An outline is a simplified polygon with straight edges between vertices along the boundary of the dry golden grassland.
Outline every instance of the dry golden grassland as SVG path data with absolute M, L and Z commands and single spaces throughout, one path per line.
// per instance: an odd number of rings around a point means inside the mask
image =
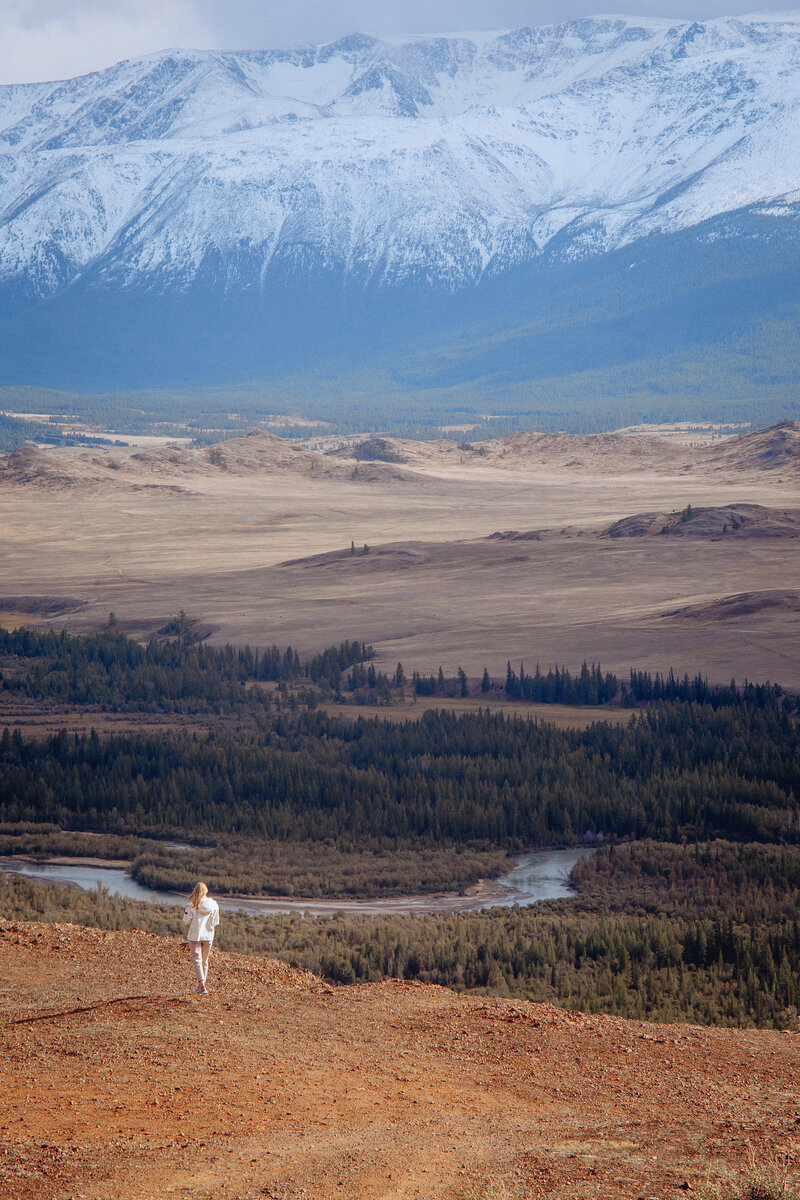
M 608 536 L 612 523 L 639 513 L 652 513 L 656 525 L 686 509 L 752 504 L 784 513 L 800 508 L 800 426 L 790 425 L 697 449 L 650 437 L 516 435 L 468 451 L 453 443 L 389 443 L 397 462 L 356 462 L 349 450 L 323 456 L 261 432 L 205 450 L 26 450 L 0 461 L 0 554 L 4 567 L 0 607 L 5 625 L 43 620 L 75 631 L 104 624 L 111 610 L 124 630 L 142 633 L 183 608 L 208 628 L 213 641 L 290 644 L 303 652 L 355 637 L 377 645 L 378 666 L 454 674 L 459 664 L 476 680 L 486 664 L 494 677 L 504 676 L 506 662 L 577 667 L 584 658 L 623 675 L 630 666 L 705 673 L 714 681 L 767 678 L 800 688 L 800 557 L 796 532 L 765 535 L 763 522 L 706 534 Z M 504 530 L 536 536 L 491 538 Z

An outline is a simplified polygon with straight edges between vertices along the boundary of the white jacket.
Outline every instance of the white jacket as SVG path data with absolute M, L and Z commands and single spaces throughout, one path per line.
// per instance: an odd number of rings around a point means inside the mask
M 184 911 L 183 920 L 189 927 L 186 940 L 212 942 L 214 937 L 214 929 L 219 923 L 219 908 L 216 901 L 207 896 L 200 903 L 197 909 L 188 904 Z

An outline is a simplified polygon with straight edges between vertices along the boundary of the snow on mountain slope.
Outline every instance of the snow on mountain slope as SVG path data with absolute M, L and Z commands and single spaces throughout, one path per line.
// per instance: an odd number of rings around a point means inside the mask
M 764 203 L 779 212 L 800 199 L 800 14 L 689 24 L 650 19 L 596 18 L 490 36 L 435 38 L 392 44 L 359 34 L 325 46 L 283 51 L 224 53 L 170 51 L 119 64 L 107 71 L 58 83 L 0 88 L 0 281 L 20 281 L 28 292 L 46 296 L 83 277 L 111 286 L 181 287 L 200 276 L 228 289 L 265 286 L 273 274 L 337 270 L 361 282 L 393 284 L 411 280 L 454 289 L 536 257 L 559 233 L 558 253 L 566 257 L 612 249 L 653 232 L 674 232 L 722 213 Z

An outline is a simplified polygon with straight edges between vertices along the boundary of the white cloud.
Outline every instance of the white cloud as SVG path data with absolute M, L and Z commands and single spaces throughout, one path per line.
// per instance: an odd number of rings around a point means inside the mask
M 603 11 L 700 20 L 716 16 L 746 13 L 756 7 L 752 0 L 603 0 L 467 0 L 287 0 L 283 4 L 275 0 L 0 0 L 0 83 L 64 78 L 110 66 L 117 61 L 171 47 L 235 49 L 258 48 L 324 42 L 357 31 L 393 36 L 507 28 L 548 23 Z
M 0 83 L 60 79 L 107 67 L 120 60 L 171 46 L 211 46 L 207 25 L 198 17 L 194 0 L 84 0 L 80 2 L 45 0 L 3 0 L 0 10 Z
M 216 45 L 229 49 L 237 45 L 260 48 L 281 45 L 324 42 L 357 31 L 399 36 L 475 30 L 496 30 L 551 23 L 599 13 L 610 13 L 692 20 L 751 13 L 759 7 L 758 0 L 288 0 L 282 4 L 273 0 L 197 0 L 197 11 L 216 36 Z M 764 5 L 774 11 L 798 8 L 796 2 Z

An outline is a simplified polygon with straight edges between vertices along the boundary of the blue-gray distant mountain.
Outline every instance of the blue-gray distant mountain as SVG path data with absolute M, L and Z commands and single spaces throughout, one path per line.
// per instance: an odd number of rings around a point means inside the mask
M 421 370 L 437 387 L 491 375 L 526 378 L 590 369 L 653 349 L 670 352 L 688 341 L 740 336 L 767 313 L 783 320 L 797 299 L 800 184 L 800 17 L 782 16 L 690 23 L 601 17 L 511 33 L 387 42 L 359 35 L 326 46 L 261 52 L 163 52 L 66 82 L 0 88 L 0 381 L 118 385 L 246 378 L 296 365 L 300 357 L 319 363 L 363 360 L 411 343 L 436 356 Z

